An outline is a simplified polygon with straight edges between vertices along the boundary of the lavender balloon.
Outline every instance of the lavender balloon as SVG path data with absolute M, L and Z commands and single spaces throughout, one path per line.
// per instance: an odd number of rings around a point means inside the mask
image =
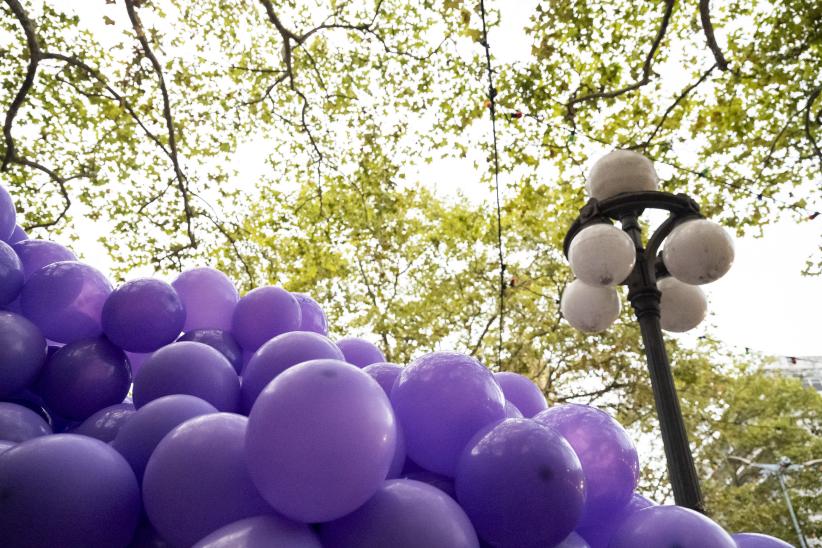
M 243 519 L 225 526 L 212 533 L 195 544 L 193 548 L 274 548 L 278 547 L 289 548 L 322 548 L 320 542 L 307 525 L 295 522 L 274 514 Z
M 579 460 L 570 445 L 556 432 L 530 419 L 506 419 L 479 432 L 466 447 L 460 459 L 455 480 L 457 498 L 482 538 L 497 547 L 532 547 L 553 546 L 568 536 L 574 529 L 582 513 L 585 496 L 585 489 L 583 473 Z
M 530 418 L 547 408 L 547 402 L 543 393 L 531 380 L 524 376 L 513 372 L 499 372 L 494 374 L 495 379 L 501 387 L 506 399 L 512 403 L 522 414 L 525 418 Z
M 591 524 L 587 526 L 577 527 L 577 533 L 587 541 L 591 548 L 608 548 L 610 540 L 614 533 L 631 515 L 640 510 L 655 505 L 654 503 L 642 496 L 634 493 L 626 506 L 614 512 L 610 515 L 603 517 L 599 522 Z
M 0 241 L 0 306 L 6 305 L 12 302 L 18 297 L 22 289 L 24 280 L 22 264 L 13 249 L 6 243 Z
M 45 360 L 47 345 L 45 339 L 35 325 L 27 319 L 15 313 L 0 311 L 0 398 L 4 399 L 25 388 L 34 381 Z
M 108 443 L 114 440 L 119 431 L 131 418 L 135 413 L 135 409 L 133 403 L 121 403 L 106 407 L 98 411 L 89 417 L 78 427 L 70 433 L 88 436 L 99 440 Z
M 610 542 L 609 548 L 635 548 L 641 546 L 675 546 L 679 548 L 738 548 L 736 544 L 729 534 L 709 518 L 692 510 L 677 506 L 654 506 L 637 511 L 626 520 L 615 533 Z
M 242 372 L 243 367 L 242 350 L 236 340 L 229 332 L 218 329 L 197 329 L 188 332 L 179 337 L 178 341 L 184 341 L 199 342 L 210 346 L 221 353 L 227 359 L 238 374 Z
M 639 479 L 639 465 L 636 449 L 627 433 L 621 425 L 605 412 L 590 406 L 575 404 L 563 404 L 541 412 L 533 418 L 544 425 L 553 428 L 568 440 L 580 459 L 585 476 L 587 496 L 584 514 L 580 523 L 581 528 L 595 526 L 624 507 L 630 499 Z
M 189 394 L 203 399 L 221 411 L 235 412 L 238 408 L 240 392 L 240 382 L 235 370 L 224 356 L 210 346 L 196 342 L 176 342 L 154 352 L 143 364 L 134 380 L 133 395 L 135 405 L 138 409 L 152 400 L 171 394 Z
M 505 414 L 506 418 L 527 418 L 523 414 L 518 407 L 511 403 L 510 401 L 506 400 L 505 405 Z
M 415 548 L 419 547 L 434 548 L 479 548 L 479 542 L 473 527 L 465 513 L 453 499 L 439 490 L 425 483 L 404 479 L 386 481 L 369 501 L 350 514 L 339 519 L 322 525 L 320 531 L 324 545 L 339 548 Z
M 104 442 L 88 437 L 69 434 L 60 434 L 30 439 L 0 454 L 0 528 L 4 545 L 51 548 L 65 548 L 97 546 L 123 547 L 128 545 L 137 525 L 140 511 L 140 495 L 138 485 L 128 465 L 120 455 Z
M 320 522 L 338 518 L 356 509 L 373 495 L 387 475 L 396 447 L 396 425 L 389 401 L 377 383 L 360 369 L 339 360 L 314 360 L 290 368 L 275 378 L 260 394 L 250 414 L 246 448 L 248 467 L 254 482 L 263 496 L 275 510 L 292 519 L 305 522 Z
M 119 431 L 111 444 L 129 463 L 139 481 L 142 482 L 145 469 L 151 455 L 159 442 L 172 430 L 189 419 L 218 412 L 216 408 L 209 403 L 197 397 L 181 394 L 174 394 L 154 400 L 141 407 Z
M 224 331 L 230 331 L 232 327 L 232 321 L 234 310 L 239 299 L 239 295 L 232 281 L 224 273 L 212 268 L 205 267 L 189 270 L 182 273 L 171 283 L 183 303 L 187 312 L 184 328 L 186 332 L 202 329 L 218 329 Z
M 59 343 L 70 343 L 81 339 L 99 336 L 102 332 L 100 321 L 103 305 L 111 291 L 111 285 L 100 272 L 90 266 L 78 262 L 67 261 L 50 264 L 36 271 L 26 283 L 22 291 L 21 302 L 23 314 L 39 327 L 45 337 Z
M 390 397 L 391 391 L 396 380 L 402 370 L 402 366 L 387 362 L 382 362 L 369 365 L 363 368 L 363 371 L 367 373 L 378 382 L 386 394 Z
M 29 239 L 29 236 L 21 226 L 16 225 L 10 237 L 5 241 L 10 245 L 14 244 L 21 241 Z
M 231 331 L 244 350 L 255 351 L 267 341 L 276 336 L 286 332 L 299 330 L 301 323 L 301 310 L 298 301 L 287 291 L 281 288 L 272 286 L 267 286 L 252 290 L 238 301 L 234 311 Z
M 336 343 L 345 357 L 345 361 L 358 367 L 363 368 L 371 364 L 385 362 L 385 357 L 381 351 L 373 344 L 363 339 L 351 337 L 338 340 Z
M 327 318 L 323 310 L 317 302 L 308 295 L 301 293 L 292 293 L 299 303 L 301 311 L 301 318 L 300 331 L 311 331 L 320 334 L 324 336 L 328 336 L 328 323 Z
M 49 409 L 66 418 L 80 420 L 84 420 L 96 412 L 106 407 L 123 401 L 128 392 L 132 378 L 129 363 L 124 353 L 105 338 L 99 337 L 75 342 L 62 347 L 47 361 L 38 378 L 37 389 Z
M 7 241 L 12 234 L 14 230 L 16 222 L 16 212 L 13 200 L 4 187 L 0 186 L 0 240 Z
M 178 426 L 161 440 L 148 461 L 143 480 L 144 507 L 151 522 L 163 538 L 176 547 L 189 547 L 218 528 L 241 519 L 267 513 L 272 511 L 258 493 L 248 474 L 243 452 L 243 446 L 248 421 L 244 416 L 228 413 L 216 413 L 190 419 Z
M 102 309 L 102 327 L 106 335 L 114 344 L 127 351 L 143 353 L 153 351 L 174 341 L 182 330 L 186 315 L 186 311 L 174 288 L 165 282 L 153 279 L 137 279 L 125 283 L 110 294 Z
M 73 252 L 61 245 L 52 241 L 35 239 L 28 239 L 15 243 L 12 247 L 20 259 L 23 269 L 24 277 L 26 281 L 39 269 L 54 263 L 64 261 L 76 261 L 77 259 Z
M 23 406 L 14 403 L 0 402 L 0 440 L 18 443 L 30 439 L 51 434 L 52 430 L 46 421 L 35 412 Z
M 392 390 L 391 400 L 405 436 L 406 450 L 409 457 L 425 469 L 453 477 L 462 450 L 477 431 L 490 423 L 503 419 L 505 415 L 505 401 L 501 390 L 490 372 L 475 359 L 461 354 L 449 352 L 435 352 L 419 358 L 403 369 Z
M 751 533 L 738 533 L 732 535 L 732 538 L 736 543 L 737 548 L 791 548 L 792 545 L 777 538 L 763 534 Z
M 242 408 L 245 413 L 249 413 L 256 399 L 269 382 L 288 368 L 300 363 L 317 359 L 324 359 L 343 360 L 343 354 L 332 341 L 323 336 L 316 333 L 304 331 L 295 331 L 279 335 L 262 345 L 252 357 L 243 371 L 243 379 L 241 392 Z

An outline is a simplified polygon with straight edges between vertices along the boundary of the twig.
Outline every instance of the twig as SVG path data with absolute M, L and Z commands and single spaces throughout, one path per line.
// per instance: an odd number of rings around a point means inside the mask
M 702 26 L 707 42 L 709 48 L 713 54 L 716 61 L 716 65 L 720 70 L 724 71 L 728 69 L 728 64 L 716 40 L 712 23 L 710 17 L 710 0 L 700 0 L 699 9 Z

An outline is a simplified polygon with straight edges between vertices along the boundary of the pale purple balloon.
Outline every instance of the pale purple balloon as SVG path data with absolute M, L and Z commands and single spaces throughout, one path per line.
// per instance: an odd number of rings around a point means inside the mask
M 494 374 L 495 379 L 499 384 L 507 400 L 514 404 L 524 417 L 531 418 L 548 407 L 546 399 L 540 388 L 528 378 L 522 375 L 511 372 L 499 372 Z
M 453 477 L 462 450 L 472 437 L 483 427 L 505 417 L 505 401 L 501 390 L 490 371 L 472 357 L 452 352 L 435 352 L 416 359 L 401 372 L 392 390 L 391 399 L 396 414 L 405 434 L 406 450 L 409 457 L 425 469 Z
M 255 484 L 263 496 L 275 510 L 289 518 L 304 522 L 320 522 L 338 518 L 354 510 L 373 495 L 386 477 L 396 448 L 396 424 L 388 399 L 378 384 L 368 375 L 352 365 L 336 360 L 314 360 L 291 367 L 274 379 L 259 396 L 250 414 L 246 448 L 248 467 Z
M 99 337 L 73 342 L 61 348 L 51 356 L 43 367 L 37 382 L 37 391 L 43 398 L 47 407 L 63 417 L 78 420 L 84 420 L 101 409 L 122 402 L 128 392 L 132 377 L 129 363 L 124 353 L 104 337 Z
M 582 513 L 585 496 L 584 476 L 579 460 L 570 445 L 556 432 L 530 419 L 508 419 L 482 429 L 466 446 L 458 465 L 455 483 L 458 500 L 483 539 L 495 546 L 506 547 L 552 546 L 565 538 L 574 530 Z
M 46 266 L 57 262 L 68 261 L 77 261 L 77 258 L 73 252 L 67 248 L 57 243 L 48 240 L 32 239 L 26 239 L 16 243 L 12 247 L 20 259 L 23 266 L 24 280 L 28 280 L 34 272 Z
M 0 440 L 18 443 L 30 439 L 41 436 L 49 435 L 53 432 L 47 422 L 39 415 L 26 407 L 14 403 L 0 402 Z
M 255 351 L 267 341 L 276 336 L 286 332 L 299 330 L 301 323 L 301 308 L 296 298 L 287 291 L 281 288 L 272 286 L 267 286 L 252 290 L 238 301 L 233 314 L 232 333 L 244 350 Z
M 184 329 L 186 332 L 202 329 L 217 329 L 229 332 L 232 328 L 232 321 L 234 310 L 239 299 L 239 295 L 232 281 L 223 273 L 207 266 L 186 271 L 180 274 L 172 283 L 185 306 L 187 313 Z
M 215 530 L 238 520 L 272 512 L 251 481 L 245 462 L 244 449 L 248 418 L 231 413 L 215 413 L 192 418 L 175 428 L 159 442 L 148 462 L 143 480 L 144 507 L 151 522 L 162 537 L 174 546 L 181 548 L 189 547 Z
M 608 414 L 594 407 L 577 404 L 562 404 L 538 413 L 534 419 L 542 424 L 553 428 L 567 439 L 579 457 L 585 475 L 587 496 L 584 513 L 580 523 L 581 527 L 594 526 L 621 509 L 628 503 L 639 479 L 639 466 L 636 448 L 624 428 Z
M 0 240 L 6 241 L 13 233 L 16 223 L 16 211 L 14 203 L 10 195 L 3 186 L 0 185 Z
M 8 441 L 4 440 L 0 440 L 0 454 L 16 445 L 18 444 L 15 442 Z
M 108 281 L 99 271 L 88 265 L 78 262 L 66 261 L 51 264 L 36 271 L 26 283 L 22 291 L 21 300 L 22 309 L 25 316 L 38 326 L 46 338 L 62 343 L 68 343 L 87 338 L 99 336 L 102 332 L 100 320 L 103 306 L 112 289 Z
M 637 494 L 633 494 L 629 502 L 622 508 L 586 527 L 577 527 L 577 533 L 587 541 L 591 548 L 608 548 L 610 540 L 616 530 L 621 526 L 624 521 L 634 513 L 642 509 L 656 505 L 646 498 Z
M 25 231 L 23 228 L 18 225 L 16 225 L 10 237 L 5 241 L 11 245 L 21 241 L 29 239 L 29 235 Z
M 634 548 L 642 546 L 675 546 L 679 548 L 737 548 L 736 542 L 716 523 L 704 515 L 683 507 L 668 505 L 649 507 L 636 512 L 626 519 L 610 540 L 609 548 Z
M 163 396 L 174 394 L 187 394 L 201 398 L 213 405 L 220 411 L 234 412 L 239 408 L 240 382 L 235 370 L 222 354 L 210 346 L 199 342 L 175 342 L 154 352 L 142 365 L 134 380 L 133 397 L 135 405 L 138 409 L 149 402 Z
M 479 548 L 479 542 L 475 531 L 465 513 L 453 499 L 439 490 L 425 483 L 406 479 L 386 481 L 366 503 L 347 516 L 321 525 L 320 532 L 324 545 L 339 548 Z
M 98 411 L 89 417 L 79 426 L 70 432 L 91 437 L 107 443 L 111 442 L 115 438 L 119 431 L 131 418 L 135 413 L 134 404 L 130 403 L 121 403 L 106 407 Z
M 145 278 L 127 282 L 112 292 L 103 306 L 101 320 L 103 331 L 112 342 L 124 350 L 142 353 L 151 352 L 174 341 L 181 333 L 186 317 L 186 309 L 172 286 L 160 280 Z
M 236 340 L 229 332 L 218 329 L 198 329 L 188 332 L 179 337 L 177 341 L 184 341 L 199 342 L 210 346 L 225 356 L 239 375 L 242 371 L 243 367 L 243 352 Z
M 385 356 L 375 345 L 361 338 L 350 337 L 338 340 L 336 343 L 345 357 L 345 361 L 358 367 L 363 368 L 371 364 L 385 362 Z
M 505 403 L 505 414 L 506 418 L 526 418 L 523 414 L 518 408 L 518 407 L 511 403 L 510 401 L 506 400 Z
M 103 546 L 126 546 L 132 537 L 138 522 L 140 511 L 140 494 L 137 482 L 130 468 L 123 458 L 107 444 L 89 437 L 70 434 L 60 434 L 30 439 L 0 454 L 0 529 L 4 545 L 49 548 L 79 548 Z
M 292 293 L 299 303 L 301 311 L 301 319 L 300 330 L 315 332 L 324 336 L 328 336 L 328 323 L 327 318 L 323 310 L 317 302 L 308 295 L 301 293 Z
M 318 359 L 344 360 L 343 354 L 331 340 L 314 332 L 302 331 L 294 331 L 276 336 L 261 346 L 248 362 L 247 366 L 243 369 L 241 394 L 242 408 L 245 414 L 249 413 L 256 399 L 269 382 L 288 368 L 303 362 Z
M 792 545 L 775 537 L 767 535 L 754 533 L 737 533 L 732 535 L 733 540 L 735 541 L 738 548 L 792 548 Z
M 45 361 L 47 348 L 46 340 L 35 325 L 23 316 L 10 312 L 0 311 L 0 398 L 4 399 L 24 389 L 34 381 Z
M 0 241 L 0 306 L 8 305 L 18 297 L 22 289 L 24 281 L 22 264 L 13 249 L 9 245 L 4 242 Z
M 382 362 L 369 365 L 363 368 L 363 371 L 367 373 L 378 382 L 388 396 L 390 397 L 391 391 L 396 380 L 403 368 L 399 365 L 387 362 Z
M 323 548 L 316 536 L 306 524 L 295 522 L 274 514 L 243 519 L 225 526 L 210 534 L 195 544 L 193 548 Z

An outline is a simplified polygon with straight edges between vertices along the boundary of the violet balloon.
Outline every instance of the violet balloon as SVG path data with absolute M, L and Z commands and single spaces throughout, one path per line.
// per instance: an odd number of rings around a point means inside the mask
M 69 434 L 60 434 L 30 439 L 0 454 L 0 528 L 3 533 L 3 543 L 7 546 L 23 546 L 35 548 L 67 548 L 96 546 L 121 547 L 127 546 L 137 526 L 140 510 L 139 487 L 128 465 L 120 455 L 104 442 L 88 437 Z
M 130 364 L 132 372 L 132 377 L 135 378 L 138 372 L 142 365 L 148 357 L 150 357 L 151 353 L 141 353 L 125 352 Z
M 416 471 L 403 471 L 402 478 L 425 483 L 434 487 L 456 500 L 456 492 L 453 479 L 425 470 L 421 469 Z
M 138 409 L 152 400 L 171 394 L 188 394 L 204 399 L 220 411 L 234 412 L 238 409 L 240 392 L 240 382 L 235 370 L 222 354 L 210 346 L 196 342 L 176 342 L 155 351 L 142 365 L 134 380 L 133 397 L 135 405 Z
M 24 279 L 28 280 L 34 272 L 46 266 L 57 262 L 66 261 L 76 261 L 77 259 L 74 253 L 66 247 L 52 241 L 36 239 L 28 239 L 15 243 L 12 247 L 20 259 L 23 267 Z
M 274 514 L 243 519 L 225 526 L 210 534 L 195 544 L 193 548 L 323 548 L 316 536 L 306 524 L 298 523 Z
M 146 278 L 129 281 L 119 287 L 110 294 L 102 309 L 102 327 L 106 335 L 114 344 L 127 351 L 140 353 L 151 352 L 174 341 L 179 336 L 185 322 L 186 311 L 173 286 L 159 280 Z
M 21 241 L 29 239 L 29 236 L 23 228 L 18 225 L 16 225 L 10 237 L 5 241 L 10 245 L 14 244 Z
M 232 321 L 234 310 L 239 299 L 239 295 L 232 281 L 223 273 L 218 270 L 207 267 L 203 267 L 182 272 L 171 284 L 177 292 L 185 307 L 187 312 L 184 328 L 186 332 L 202 329 L 218 329 L 224 331 L 230 331 L 232 327 Z
M 34 272 L 23 288 L 21 302 L 23 314 L 39 327 L 45 337 L 59 343 L 70 343 L 81 339 L 99 336 L 103 332 L 100 321 L 103 305 L 111 291 L 111 286 L 106 278 L 95 268 L 79 262 L 65 261 L 51 264 Z
M 391 391 L 397 378 L 402 371 L 402 367 L 396 364 L 385 362 L 379 362 L 364 367 L 363 371 L 367 373 L 378 382 L 386 394 L 390 397 Z
M 286 332 L 299 330 L 301 323 L 301 310 L 298 301 L 287 291 L 281 288 L 272 286 L 267 286 L 252 290 L 238 301 L 234 311 L 231 331 L 244 350 L 255 351 L 267 341 L 276 336 Z
M 22 264 L 13 249 L 6 243 L 0 241 L 0 306 L 7 305 L 16 299 L 19 295 L 22 289 L 24 280 Z
M 577 527 L 577 533 L 587 541 L 591 548 L 608 548 L 610 540 L 614 533 L 631 515 L 640 510 L 655 505 L 655 504 L 646 498 L 637 494 L 633 494 L 627 505 L 598 521 L 587 526 Z
M 494 374 L 495 379 L 501 387 L 506 399 L 512 403 L 522 414 L 525 418 L 530 418 L 547 408 L 547 402 L 543 393 L 531 380 L 524 376 L 513 372 L 499 372 Z
M 314 360 L 291 367 L 269 383 L 259 396 L 250 414 L 246 448 L 248 467 L 254 481 L 263 496 L 279 513 L 297 521 L 316 522 L 336 519 L 356 509 L 373 495 L 386 477 L 396 448 L 396 425 L 389 401 L 378 384 L 368 375 L 352 365 L 336 360 Z
M 452 352 L 435 352 L 418 358 L 401 372 L 391 393 L 391 400 L 405 436 L 407 455 L 425 469 L 453 477 L 463 448 L 478 430 L 505 417 L 505 401 L 501 390 L 490 371 L 472 357 Z
M 179 337 L 177 341 L 184 341 L 199 342 L 210 346 L 221 353 L 227 359 L 238 374 L 242 372 L 243 367 L 242 350 L 236 340 L 229 332 L 218 329 L 197 329 L 188 332 Z
M 518 408 L 518 407 L 511 403 L 510 401 L 506 400 L 505 403 L 505 414 L 506 418 L 526 418 L 523 414 Z
M 99 440 L 108 443 L 114 440 L 119 431 L 131 418 L 135 413 L 134 404 L 130 403 L 121 403 L 106 407 L 98 411 L 89 417 L 79 426 L 71 431 L 71 433 L 88 436 Z
M 5 451 L 17 445 L 17 443 L 12 441 L 0 440 L 0 454 L 1 454 Z
M 792 548 L 792 545 L 775 537 L 767 535 L 754 533 L 738 533 L 732 535 L 732 539 L 735 541 L 737 548 Z
M 0 402 L 0 440 L 18 443 L 30 439 L 41 436 L 50 435 L 52 431 L 48 423 L 36 413 L 26 407 L 14 403 Z
M 317 302 L 308 295 L 301 293 L 292 293 L 299 303 L 301 311 L 301 319 L 300 330 L 314 332 L 328 337 L 328 323 L 327 318 L 323 310 Z
M 585 496 L 584 476 L 579 460 L 570 445 L 556 432 L 530 419 L 508 419 L 483 429 L 468 443 L 461 457 L 455 480 L 457 498 L 482 538 L 495 546 L 521 548 L 551 546 L 560 542 L 574 530 L 582 513 Z
M 609 544 L 609 548 L 635 548 L 641 546 L 675 546 L 679 548 L 738 548 L 736 544 L 729 534 L 709 518 L 695 511 L 679 506 L 665 505 L 667 506 L 653 506 L 637 511 L 626 520 L 615 533 Z
M 0 240 L 6 241 L 13 233 L 16 222 L 16 210 L 12 198 L 3 186 L 0 186 Z
M 84 420 L 96 412 L 108 406 L 122 402 L 128 392 L 132 378 L 129 364 L 124 352 L 103 337 L 75 341 L 61 348 L 48 359 L 41 372 L 37 382 L 37 391 L 44 398 L 47 408 L 68 419 Z
M 345 357 L 345 361 L 358 367 L 363 368 L 371 364 L 385 362 L 385 357 L 381 351 L 373 344 L 361 338 L 350 337 L 338 340 L 336 343 Z
M 248 418 L 231 413 L 215 413 L 190 419 L 178 426 L 161 440 L 149 459 L 143 480 L 144 507 L 151 522 L 163 538 L 174 546 L 182 548 L 189 547 L 218 528 L 238 520 L 270 512 L 270 508 L 258 493 L 248 474 L 243 452 L 243 444 L 246 433 Z
M 46 341 L 36 326 L 23 316 L 10 312 L 0 311 L 0 398 L 4 399 L 25 388 L 33 382 L 41 369 L 46 357 L 47 346 Z
M 584 538 L 576 533 L 572 532 L 561 542 L 553 548 L 591 548 Z
M 143 516 L 131 541 L 127 548 L 169 548 L 172 546 L 160 536 L 145 516 Z
M 305 331 L 296 331 L 278 335 L 261 346 L 251 358 L 243 371 L 242 379 L 241 398 L 243 411 L 248 414 L 257 398 L 269 382 L 288 368 L 303 362 L 318 359 L 324 359 L 343 360 L 343 354 L 332 341 L 323 336 L 316 333 Z

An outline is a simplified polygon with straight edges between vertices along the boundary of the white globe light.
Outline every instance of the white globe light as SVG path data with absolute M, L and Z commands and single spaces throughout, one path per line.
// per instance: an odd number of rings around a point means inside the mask
M 707 300 L 702 290 L 697 286 L 686 284 L 673 277 L 665 277 L 657 282 L 657 286 L 661 293 L 661 307 L 660 320 L 662 329 L 672 332 L 685 332 L 691 330 L 703 321 L 707 313 Z
M 588 177 L 587 188 L 590 196 L 599 200 L 603 200 L 624 192 L 657 191 L 659 179 L 656 173 L 652 162 L 647 158 L 636 152 L 627 150 L 615 150 L 599 159 L 593 166 Z
M 633 269 L 636 258 L 635 246 L 630 237 L 620 229 L 610 224 L 597 224 L 585 228 L 576 235 L 569 246 L 568 258 L 572 270 L 578 279 L 589 285 L 598 286 L 613 286 L 619 284 L 625 280 Z
M 561 312 L 571 326 L 584 332 L 591 333 L 604 331 L 616 320 L 620 313 L 621 305 L 617 291 L 611 287 L 599 287 L 587 285 L 582 280 L 575 280 L 566 286 L 561 302 Z
M 664 263 L 669 273 L 681 281 L 693 285 L 700 285 L 718 280 L 730 269 L 734 258 L 734 247 L 732 238 L 725 229 L 716 223 L 703 219 L 696 219 L 679 224 L 666 239 L 662 254 Z

